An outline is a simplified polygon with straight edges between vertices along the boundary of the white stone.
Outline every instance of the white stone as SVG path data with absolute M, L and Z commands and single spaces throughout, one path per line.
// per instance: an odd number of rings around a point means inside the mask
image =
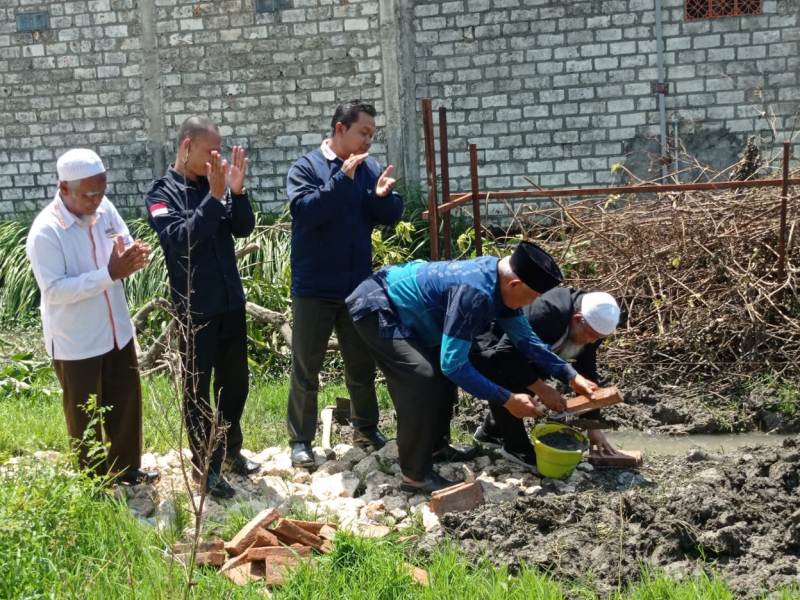
M 543 489 L 541 485 L 535 485 L 525 489 L 525 493 L 526 495 L 537 496 L 542 495 L 543 491 Z
M 157 467 L 157 461 L 156 456 L 152 453 L 146 453 L 141 455 L 140 461 L 140 465 L 142 469 L 152 469 Z
M 421 510 L 423 525 L 426 531 L 429 532 L 440 529 L 440 524 L 438 516 L 432 511 L 427 503 L 422 505 L 421 506 Z
M 289 453 L 282 453 L 273 457 L 273 459 L 267 462 L 263 463 L 261 472 L 266 475 L 281 476 L 293 476 L 294 470 L 291 463 L 291 459 Z
M 396 461 L 399 459 L 398 449 L 396 440 L 389 440 L 384 447 L 376 452 L 382 459 Z
M 350 466 L 366 458 L 367 454 L 364 450 L 360 448 L 343 444 L 341 445 L 337 445 L 335 449 L 337 459 Z
M 474 461 L 474 463 L 476 470 L 481 470 L 487 468 L 491 463 L 491 457 L 484 455 L 477 457 Z
M 514 485 L 503 482 L 495 482 L 481 481 L 484 497 L 487 503 L 497 504 L 512 501 L 519 497 L 520 489 Z
M 281 478 L 273 476 L 267 476 L 258 480 L 259 489 L 258 492 L 265 503 L 271 506 L 275 506 L 283 503 L 292 491 L 292 487 L 290 483 Z
M 370 455 L 360 461 L 352 467 L 352 472 L 362 480 L 365 480 L 369 474 L 380 471 L 380 464 L 374 455 Z
M 353 473 L 345 472 L 319 478 L 314 480 L 311 485 L 311 493 L 317 498 L 321 500 L 342 497 L 352 497 L 359 484 L 359 480 Z
M 584 461 L 578 464 L 577 469 L 586 473 L 590 473 L 594 471 L 594 466 L 589 463 Z

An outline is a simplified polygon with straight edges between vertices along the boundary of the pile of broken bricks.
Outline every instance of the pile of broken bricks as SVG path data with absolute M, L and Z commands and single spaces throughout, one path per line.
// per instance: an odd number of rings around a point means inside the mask
M 195 559 L 197 565 L 219 567 L 219 572 L 238 585 L 244 585 L 252 581 L 262 581 L 269 587 L 282 586 L 289 570 L 310 559 L 312 552 L 327 553 L 332 549 L 331 541 L 336 532 L 336 525 L 331 524 L 282 518 L 277 509 L 271 508 L 261 512 L 252 519 L 227 543 L 220 540 L 200 544 Z M 174 557 L 184 563 L 189 560 L 190 546 L 180 543 L 173 548 Z
M 290 571 L 301 563 L 310 560 L 313 552 L 325 554 L 331 551 L 333 538 L 337 530 L 336 524 L 282 518 L 277 509 L 271 508 L 262 511 L 247 523 L 228 543 L 218 540 L 199 544 L 195 558 L 195 565 L 217 567 L 220 573 L 238 585 L 245 585 L 251 582 L 261 582 L 268 587 L 278 587 L 284 583 Z M 422 585 L 428 585 L 427 572 L 407 563 L 404 567 L 415 582 Z M 189 544 L 176 544 L 173 550 L 174 558 L 185 564 L 189 561 L 191 548 Z

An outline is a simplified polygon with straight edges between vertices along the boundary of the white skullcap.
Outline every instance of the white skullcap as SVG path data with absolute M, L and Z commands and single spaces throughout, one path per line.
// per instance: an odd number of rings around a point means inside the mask
M 100 158 L 96 153 L 88 149 L 77 148 L 69 150 L 60 157 L 57 161 L 57 171 L 59 181 L 76 181 L 97 175 L 105 172 L 106 170 Z
M 605 336 L 609 335 L 614 332 L 618 324 L 620 315 L 620 310 L 614 298 L 609 294 L 605 292 L 589 292 L 582 297 L 581 302 L 580 313 L 591 328 L 599 334 Z

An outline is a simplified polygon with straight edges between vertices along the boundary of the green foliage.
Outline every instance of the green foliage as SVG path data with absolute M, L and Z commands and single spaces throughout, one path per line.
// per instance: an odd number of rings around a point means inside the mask
M 36 311 L 38 300 L 38 289 L 25 250 L 25 242 L 27 235 L 28 225 L 12 221 L 0 222 L 0 323 L 7 324 L 18 324 L 32 321 L 37 318 Z

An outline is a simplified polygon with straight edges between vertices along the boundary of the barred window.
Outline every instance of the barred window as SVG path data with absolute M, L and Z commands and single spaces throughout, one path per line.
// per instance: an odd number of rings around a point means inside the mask
M 731 16 L 755 15 L 759 15 L 763 14 L 763 0 L 685 0 L 685 13 L 687 20 L 693 20 Z

